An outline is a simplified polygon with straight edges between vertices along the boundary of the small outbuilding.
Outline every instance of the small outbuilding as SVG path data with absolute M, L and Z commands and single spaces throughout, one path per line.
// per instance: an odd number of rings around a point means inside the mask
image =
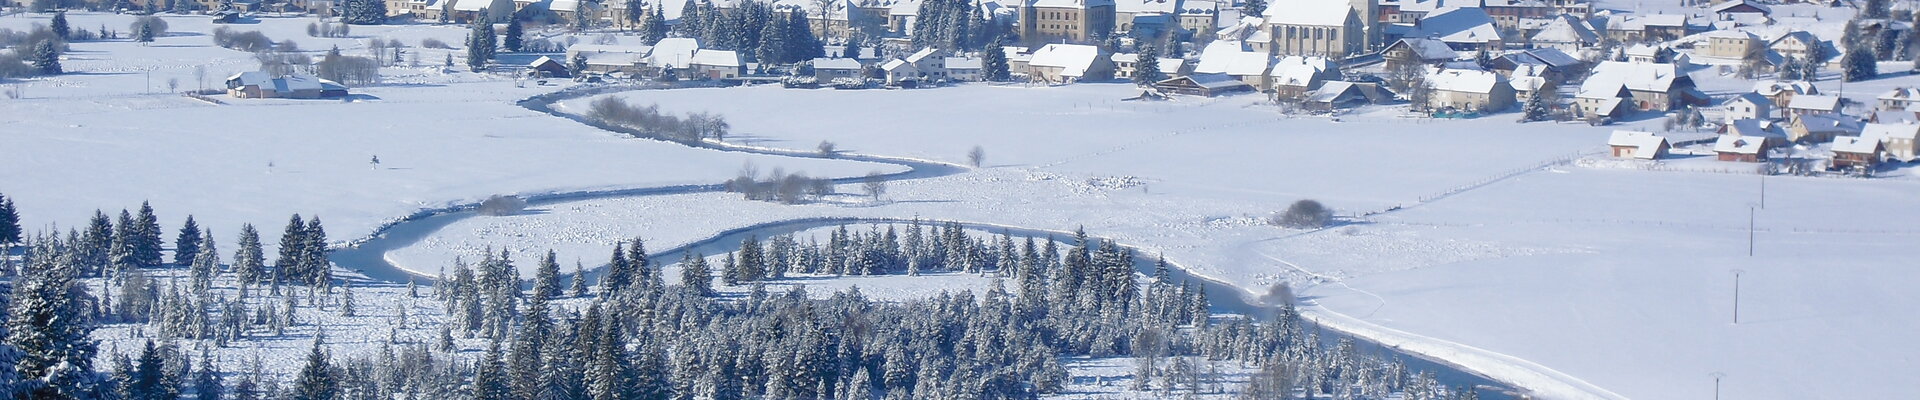
M 527 72 L 528 76 L 537 78 L 544 77 L 567 77 L 571 76 L 568 67 L 558 61 L 546 56 L 540 56 L 527 65 Z
M 1223 73 L 1211 73 L 1209 74 L 1195 74 L 1166 79 L 1155 83 L 1154 87 L 1164 92 L 1182 94 L 1204 96 L 1216 96 L 1222 94 L 1240 92 L 1250 92 L 1255 89 L 1245 82 Z

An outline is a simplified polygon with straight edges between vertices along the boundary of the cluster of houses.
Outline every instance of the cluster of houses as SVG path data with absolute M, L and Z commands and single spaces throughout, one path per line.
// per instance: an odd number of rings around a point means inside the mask
M 1822 94 L 1813 83 L 1802 81 L 1769 81 L 1756 82 L 1752 91 L 1738 94 L 1715 107 L 1704 109 L 1703 115 L 1717 115 L 1719 135 L 1714 139 L 1712 149 L 1718 160 L 1737 162 L 1765 162 L 1785 157 L 1807 157 L 1805 149 L 1826 148 L 1828 168 L 1838 170 L 1870 170 L 1888 161 L 1911 162 L 1920 159 L 1920 89 L 1901 87 L 1879 95 L 1875 103 L 1850 107 L 1846 98 Z M 1662 136 L 1650 133 L 1620 131 L 1611 136 L 1608 143 L 1616 158 L 1665 159 L 1670 144 Z M 1866 118 L 1848 114 L 1847 109 L 1869 108 Z
M 236 98 L 279 98 L 302 99 L 335 98 L 348 96 L 348 88 L 335 82 L 303 74 L 289 74 L 276 77 L 264 71 L 249 71 L 235 74 L 224 80 L 229 95 Z
M 579 67 L 581 71 L 565 71 L 569 73 L 579 73 L 652 77 L 669 76 L 679 79 L 707 79 L 718 80 L 739 78 L 747 73 L 747 64 L 743 56 L 738 51 L 701 48 L 697 38 L 666 38 L 651 46 L 637 45 L 604 45 L 582 44 L 572 46 L 567 49 L 567 68 Z M 536 60 L 531 67 L 537 70 L 548 63 L 559 64 L 554 60 Z M 552 74 L 559 77 L 566 74 Z M 575 65 L 575 60 L 582 61 Z

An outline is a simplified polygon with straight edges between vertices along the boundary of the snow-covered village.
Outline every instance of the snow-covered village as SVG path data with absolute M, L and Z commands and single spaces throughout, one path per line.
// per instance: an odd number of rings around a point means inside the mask
M 1920 0 L 219 0 L 0 0 L 0 349 L 0 399 L 258 400 L 1027 399 L 1919 399 L 1920 272 L 1904 269 L 1920 235 Z

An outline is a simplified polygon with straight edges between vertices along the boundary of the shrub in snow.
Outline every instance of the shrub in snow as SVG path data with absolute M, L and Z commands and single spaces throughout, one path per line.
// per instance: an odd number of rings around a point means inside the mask
M 441 49 L 452 49 L 452 47 L 443 41 L 433 38 L 422 39 L 420 47 L 424 48 Z
M 166 21 L 160 18 L 151 16 L 143 16 L 136 19 L 129 27 L 130 31 L 135 32 L 143 32 L 142 27 L 148 29 L 152 36 L 156 37 L 163 36 L 167 33 L 168 25 Z
M 517 214 L 525 208 L 527 204 L 526 201 L 516 196 L 493 195 L 480 204 L 476 211 L 482 215 L 493 216 L 504 216 Z
M 259 31 L 237 32 L 225 27 L 220 27 L 213 30 L 213 39 L 215 44 L 221 47 L 248 52 L 258 52 L 273 48 L 277 44 Z
M 1315 229 L 1327 226 L 1332 217 L 1332 210 L 1313 200 L 1300 200 L 1291 205 L 1286 211 L 1273 217 L 1271 222 L 1276 225 L 1297 229 Z

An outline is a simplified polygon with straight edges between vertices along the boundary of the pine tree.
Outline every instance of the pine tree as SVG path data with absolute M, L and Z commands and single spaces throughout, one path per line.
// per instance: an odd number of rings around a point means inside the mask
M 381 0 L 347 0 L 345 4 L 345 11 L 342 17 L 343 21 L 350 24 L 367 25 L 379 24 L 385 21 L 387 13 L 385 2 Z
M 232 267 L 237 279 L 242 286 L 252 285 L 265 277 L 264 257 L 258 232 L 251 224 L 245 224 L 242 228 L 241 235 L 238 241 L 238 248 L 234 254 Z
M 343 296 L 341 308 L 341 314 L 345 317 L 352 317 L 356 316 L 355 299 L 350 282 L 342 285 L 343 292 Z
M 681 8 L 682 12 L 677 24 L 673 26 L 674 31 L 679 37 L 690 38 L 697 38 L 705 31 L 706 27 L 699 24 L 705 20 L 700 16 L 701 9 L 695 0 L 686 0 Z
M 278 256 L 274 263 L 276 280 L 304 276 L 302 261 L 306 252 L 305 247 L 308 242 L 305 231 L 306 224 L 299 214 L 294 214 L 285 229 L 279 243 Z
M 178 232 L 175 240 L 174 265 L 179 266 L 190 266 L 194 264 L 194 258 L 198 255 L 202 234 L 197 224 L 190 214 Z
M 985 50 L 982 55 L 983 73 L 983 80 L 991 82 L 1002 82 L 1011 78 L 1009 62 L 1004 50 L 1004 38 L 996 38 Z
M 305 364 L 296 377 L 292 390 L 288 398 L 292 400 L 334 400 L 340 392 L 339 382 L 334 373 L 334 368 L 322 346 L 323 337 L 316 337 L 312 348 Z
M 1845 81 L 1851 82 L 1871 79 L 1877 76 L 1877 62 L 1872 50 L 1862 45 L 1855 45 L 1848 48 L 1845 56 L 1844 63 L 1843 77 Z
M 778 64 L 785 64 L 797 61 L 788 59 L 786 51 L 786 35 L 788 19 L 780 16 L 772 17 L 763 27 L 759 35 L 759 39 L 755 53 L 756 57 L 761 63 Z
M 560 285 L 558 281 L 558 267 L 556 259 L 557 255 L 554 251 L 550 250 L 538 264 L 537 269 L 533 297 L 537 299 L 545 299 L 558 297 L 562 295 Z
M 5 343 L 17 348 L 19 353 L 16 372 L 22 381 L 39 381 L 45 383 L 28 389 L 27 398 L 87 398 L 86 394 L 95 388 L 98 380 L 93 367 L 97 344 L 90 336 L 93 329 L 91 299 L 83 288 L 74 284 L 76 269 L 69 256 L 62 255 L 58 244 L 44 242 L 35 245 L 34 251 L 29 254 L 24 276 L 17 279 L 11 291 Z M 11 352 L 0 346 L 0 359 L 8 358 Z
M 65 11 L 59 11 L 52 17 L 49 28 L 56 36 L 62 40 L 68 40 L 71 33 L 71 29 L 66 16 Z
M 163 246 L 162 233 L 153 210 L 149 203 L 143 202 L 134 221 L 136 224 L 134 232 L 134 255 L 137 265 L 142 268 L 152 268 L 161 266 L 163 262 L 162 258 Z
M 668 26 L 663 16 L 664 12 L 658 5 L 650 12 L 648 12 L 644 19 L 640 22 L 639 32 L 639 38 L 642 44 L 647 45 L 653 45 L 666 37 Z
M 135 30 L 133 35 L 133 39 L 135 42 L 144 44 L 154 42 L 156 34 L 151 24 L 146 24 L 136 24 Z M 44 44 L 50 44 L 50 42 L 41 42 Z
M 213 239 L 210 232 L 204 232 L 196 255 L 190 265 L 190 275 L 193 291 L 197 297 L 204 297 L 205 293 L 211 286 L 213 280 L 218 275 L 220 262 L 217 245 Z
M 1158 57 L 1156 48 L 1150 44 L 1141 47 L 1138 52 L 1137 60 L 1135 64 L 1135 72 L 1133 78 L 1133 82 L 1140 86 L 1148 86 L 1157 82 L 1162 79 L 1163 75 L 1158 66 Z
M 1242 9 L 1242 15 L 1247 16 L 1263 16 L 1265 9 L 1269 6 L 1265 0 L 1248 0 L 1244 2 Z
M 167 376 L 166 362 L 162 357 L 161 352 L 156 350 L 152 341 L 148 340 L 139 356 L 128 390 L 133 395 L 131 400 L 172 400 L 179 398 L 180 390 L 176 381 Z
M 495 53 L 495 33 L 493 29 L 493 25 L 484 18 L 475 18 L 471 24 L 468 39 L 466 44 L 467 50 L 467 63 L 471 70 L 477 72 L 483 70 L 494 57 Z M 479 15 L 487 15 L 486 9 L 479 11 Z
M 1547 119 L 1549 113 L 1544 94 L 1537 93 L 1528 99 L 1523 111 L 1523 116 L 1521 122 L 1527 122 L 1542 121 Z
M 303 253 L 300 257 L 300 269 L 304 274 L 300 279 L 306 284 L 319 287 L 330 292 L 331 278 L 331 264 L 327 256 L 327 237 L 319 216 L 315 216 L 307 221 L 307 225 L 302 232 L 306 242 L 303 247 Z
M 8 198 L 4 195 L 0 195 L 0 245 L 16 244 L 21 242 L 22 230 L 19 220 L 19 215 L 12 199 Z
M 37 72 L 43 75 L 55 75 L 64 73 L 59 60 L 60 50 L 52 40 L 42 40 L 35 44 L 28 60 Z M 147 30 L 148 37 L 146 41 L 151 41 L 151 31 Z
M 523 28 L 518 18 L 510 20 L 504 32 L 502 42 L 502 47 L 509 52 L 520 52 L 522 49 L 522 42 Z
M 684 285 L 695 293 L 704 296 L 713 295 L 712 284 L 712 275 L 705 260 L 705 256 L 687 253 L 681 262 L 682 268 L 681 280 Z
M 583 267 L 580 263 L 576 262 L 576 268 L 570 279 L 570 287 L 569 291 L 572 297 L 578 298 L 587 296 L 586 274 Z
M 203 351 L 199 364 L 200 368 L 195 371 L 192 384 L 197 400 L 221 400 L 225 394 L 225 389 L 218 363 L 210 351 Z

